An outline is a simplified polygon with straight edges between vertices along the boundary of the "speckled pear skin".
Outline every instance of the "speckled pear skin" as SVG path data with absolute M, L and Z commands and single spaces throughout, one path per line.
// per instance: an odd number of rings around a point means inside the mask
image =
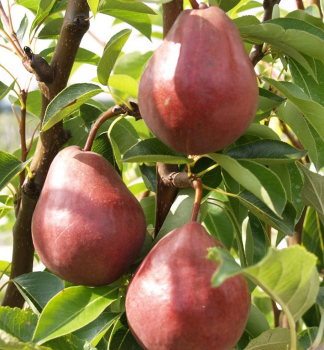
M 206 9 L 186 10 L 181 13 L 174 24 L 163 42 L 153 55 L 144 71 L 139 84 L 138 102 L 141 115 L 148 128 L 163 142 L 177 152 L 195 155 L 214 152 L 228 146 L 234 142 L 244 133 L 251 123 L 257 110 L 258 100 L 258 88 L 256 76 L 252 65 L 236 27 L 224 12 L 219 8 L 213 6 Z
M 90 286 L 100 286 L 107 285 L 115 281 L 123 275 L 137 257 L 144 243 L 146 231 L 146 220 L 142 209 L 138 201 L 128 189 L 114 168 L 107 160 L 97 153 L 83 151 L 78 146 L 70 146 L 61 151 L 55 158 L 50 167 L 48 174 L 32 219 L 32 236 L 36 251 L 44 265 L 52 272 L 61 278 L 74 284 Z
M 160 240 L 145 258 L 133 278 L 129 286 L 126 297 L 126 313 L 131 332 L 142 347 L 147 350 L 231 350 L 240 338 L 245 328 L 251 305 L 251 297 L 247 282 L 241 274 L 230 278 L 217 288 L 211 288 L 211 278 L 218 265 L 207 258 L 207 248 L 223 245 L 209 234 L 203 226 L 196 222 L 190 222 L 182 227 L 172 231 Z

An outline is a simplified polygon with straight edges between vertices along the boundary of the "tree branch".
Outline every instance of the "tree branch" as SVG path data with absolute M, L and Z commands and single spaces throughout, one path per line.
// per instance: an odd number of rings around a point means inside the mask
M 164 221 L 176 197 L 178 190 L 176 187 L 171 187 L 164 184 L 161 178 L 161 174 L 171 172 L 178 172 L 178 166 L 169 164 L 157 163 L 157 182 L 156 205 L 155 234 L 155 237 L 161 228 Z M 165 38 L 170 29 L 180 13 L 183 9 L 183 0 L 174 0 L 170 2 L 162 5 L 163 13 L 163 37 Z
M 271 19 L 274 5 L 280 3 L 280 0 L 264 0 L 263 3 L 264 12 L 262 20 L 262 22 L 264 22 Z M 263 47 L 263 43 L 258 45 L 254 45 L 251 51 L 250 56 L 251 61 L 254 67 L 264 56 L 264 54 L 262 51 Z
M 12 279 L 21 274 L 31 272 L 34 252 L 31 235 L 31 223 L 32 217 L 39 195 L 44 183 L 50 164 L 62 145 L 66 142 L 66 138 L 63 128 L 62 122 L 59 122 L 46 132 L 41 132 L 33 160 L 30 167 L 34 175 L 33 179 L 27 178 L 23 187 L 21 205 L 16 222 L 13 229 L 14 243 L 11 274 L 10 278 Z M 74 60 L 82 38 L 89 26 L 89 22 L 85 21 L 89 16 L 89 8 L 86 0 L 69 0 L 67 6 L 65 15 L 58 42 L 53 55 L 50 65 L 54 72 L 54 79 L 51 83 L 39 82 L 39 86 L 42 93 L 42 104 L 41 121 L 43 119 L 47 105 L 67 84 Z M 23 307 L 24 300 L 12 282 L 8 287 L 3 301 L 3 305 Z
M 304 10 L 305 8 L 303 2 L 303 0 L 296 0 L 297 9 Z

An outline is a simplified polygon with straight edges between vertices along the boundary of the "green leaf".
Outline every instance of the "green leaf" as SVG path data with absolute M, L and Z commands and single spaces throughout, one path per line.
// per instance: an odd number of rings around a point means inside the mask
M 237 5 L 240 1 L 241 0 L 209 0 L 210 6 L 215 6 L 219 7 L 225 12 L 229 11 L 230 10 Z
M 35 14 L 36 13 L 39 6 L 40 0 L 16 0 L 15 2 L 20 5 L 30 10 Z
M 318 270 L 321 271 L 324 267 L 324 248 L 323 244 L 324 240 L 324 226 L 321 222 L 317 220 L 316 211 L 312 207 L 308 207 L 304 223 L 302 239 L 302 243 L 310 253 L 311 252 L 318 257 Z
M 118 20 L 127 23 L 136 29 L 142 34 L 150 40 L 151 40 L 152 26 L 151 21 L 149 15 L 140 13 L 135 13 L 128 11 L 112 10 L 114 11 L 104 11 L 103 13 L 114 17 Z
M 22 275 L 21 275 L 13 279 L 13 281 L 17 288 L 24 298 L 29 305 L 33 312 L 37 314 L 41 313 L 43 309 L 51 298 L 64 289 L 64 284 L 62 280 L 54 275 L 50 273 L 46 272 L 34 272 Z
M 44 346 L 47 346 L 54 350 L 98 350 L 88 342 L 85 341 L 80 339 L 73 334 L 67 334 L 67 335 L 57 338 L 51 340 L 45 343 Z
M 42 23 L 45 18 L 50 14 L 52 10 L 55 6 L 57 2 L 57 0 L 41 0 L 38 7 L 36 16 L 31 26 L 29 36 L 31 37 L 33 30 Z
M 28 92 L 27 102 L 26 107 L 27 111 L 36 117 L 39 118 L 41 113 L 41 105 L 42 95 L 40 91 L 41 90 L 36 90 Z M 10 96 L 9 97 L 10 101 L 16 105 L 14 106 L 21 106 L 20 101 L 16 97 Z
M 113 88 L 119 91 L 126 93 L 126 94 L 131 96 L 137 98 L 138 84 L 136 80 L 130 76 L 125 74 L 115 74 L 109 77 L 109 85 Z
M 265 125 L 256 123 L 252 123 L 249 127 L 244 134 L 247 135 L 251 135 L 256 136 L 262 139 L 267 139 L 280 141 L 280 137 L 279 136 L 274 130 L 269 127 Z
M 150 51 L 143 54 L 139 51 L 135 51 L 121 56 L 117 59 L 114 69 L 114 74 L 125 74 L 125 71 L 130 76 L 137 80 L 139 79 L 146 64 L 152 56 L 153 52 L 154 51 Z
M 4 274 L 3 273 L 7 276 L 10 277 L 11 267 L 11 263 L 10 263 L 6 261 L 0 260 L 0 275 Z
M 32 159 L 30 159 L 23 163 L 17 158 L 14 156 L 6 152 L 0 150 L 0 190 L 1 190 L 17 175 L 22 171 L 24 170 L 26 166 L 31 160 Z
M 119 171 L 118 165 L 116 163 L 113 152 L 111 144 L 107 136 L 106 132 L 98 136 L 94 141 L 92 146 L 91 151 L 95 152 L 101 155 L 106 159 L 115 167 L 116 171 Z
M 23 18 L 20 23 L 19 27 L 17 31 L 17 37 L 19 42 L 22 42 L 26 31 L 28 26 L 28 18 L 26 14 L 25 14 Z
M 306 118 L 312 125 L 316 130 L 322 139 L 324 140 L 324 122 L 323 124 L 324 107 L 316 102 L 312 101 L 297 85 L 287 82 L 279 82 L 275 80 L 268 78 L 263 78 L 265 80 L 276 88 L 283 94 L 303 113 Z
M 143 164 L 139 166 L 144 183 L 147 189 L 155 193 L 156 193 L 157 184 L 156 167 L 154 166 L 148 166 L 144 164 Z
M 61 336 L 81 328 L 91 322 L 99 316 L 104 309 L 117 299 L 118 291 L 116 287 L 107 287 L 91 288 L 80 286 L 64 289 L 48 302 L 40 316 L 35 332 L 33 340 L 35 343 L 42 344 L 47 341 Z
M 287 203 L 282 214 L 282 218 L 280 218 L 273 213 L 268 207 L 250 192 L 245 190 L 239 194 L 238 198 L 241 204 L 242 204 L 247 208 L 257 217 L 264 222 L 287 235 L 292 236 L 294 235 L 294 231 L 296 219 L 296 209 L 290 201 L 287 201 Z
M 251 338 L 255 338 L 259 336 L 261 334 L 266 331 L 270 328 L 269 324 L 265 316 L 256 306 L 252 304 L 248 320 L 246 325 L 245 330 Z
M 303 173 L 304 177 L 304 185 L 302 193 L 302 199 L 305 204 L 314 208 L 317 212 L 323 225 L 324 223 L 324 176 L 320 175 L 321 174 L 314 173 L 304 166 L 300 164 L 298 164 Z
M 1 100 L 13 89 L 16 82 L 16 80 L 15 80 L 10 84 L 12 85 L 8 86 L 4 84 L 1 81 L 0 84 L 0 100 Z
M 247 40 L 250 42 L 258 44 L 264 42 L 278 46 L 282 44 L 292 48 L 300 52 L 320 60 L 324 60 L 324 50 L 323 46 L 324 40 L 324 32 L 320 29 L 302 20 L 291 18 L 280 18 L 267 21 L 259 24 L 248 26 L 240 27 L 239 30 L 243 40 Z
M 15 337 L 24 342 L 28 342 L 32 340 L 33 333 L 37 323 L 38 318 L 35 314 L 30 311 L 25 311 L 18 308 L 0 307 L 0 329 Z
M 92 11 L 94 18 L 97 12 L 98 8 L 98 7 L 100 0 L 87 0 L 88 3 L 91 11 L 91 13 Z
M 315 16 L 311 15 L 305 11 L 301 10 L 296 10 L 289 13 L 284 17 L 289 18 L 294 18 L 302 20 L 307 22 L 323 30 L 324 30 L 324 26 L 323 22 L 320 17 L 318 17 L 316 18 Z
M 43 346 L 39 346 L 31 342 L 26 343 L 24 342 L 19 341 L 19 339 L 13 336 L 2 330 L 0 330 L 0 346 L 1 350 L 51 350 L 53 349 Z
M 286 203 L 286 193 L 279 179 L 272 171 L 261 165 L 251 161 L 243 160 L 238 161 L 226 155 L 216 154 L 208 154 L 208 157 L 220 164 L 231 176 L 234 179 L 245 188 L 252 193 L 270 208 L 275 213 L 280 216 L 282 213 Z
M 318 328 L 316 327 L 310 327 L 299 333 L 299 344 L 302 348 L 303 350 L 307 350 L 311 348 L 311 346 L 315 339 L 318 332 Z
M 97 70 L 97 74 L 99 82 L 104 85 L 107 85 L 111 72 L 120 53 L 130 34 L 132 30 L 124 29 L 113 36 L 108 42 L 105 47 L 102 58 L 100 59 Z
M 110 335 L 108 345 L 109 343 L 109 349 L 112 350 L 142 350 L 142 349 L 136 341 L 132 335 L 127 323 L 126 315 L 127 314 L 123 313 L 115 324 L 112 330 Z
M 68 118 L 64 119 L 63 124 L 64 131 L 65 130 L 70 130 L 72 137 L 68 139 L 67 144 L 68 145 L 76 145 L 83 149 L 85 145 L 88 135 L 86 125 L 84 121 L 81 117 L 77 116 L 73 118 Z
M 8 214 L 10 211 L 14 209 L 14 200 L 12 195 L 0 195 L 0 219 Z M 0 270 L 1 271 L 1 267 Z M 0 273 L 1 275 L 1 272 Z
M 139 142 L 131 148 L 125 153 L 122 162 L 135 162 L 139 163 L 150 162 L 162 162 L 170 164 L 183 164 L 192 163 L 193 159 L 189 159 L 182 155 L 174 151 L 165 145 L 160 141 L 156 138 L 151 138 Z
M 46 110 L 43 123 L 42 131 L 46 131 L 65 117 L 77 110 L 81 105 L 94 96 L 104 91 L 96 85 L 87 83 L 83 83 L 81 84 L 74 84 L 69 86 L 63 90 L 51 101 Z
M 55 18 L 46 24 L 39 33 L 37 37 L 40 39 L 55 39 L 59 36 L 64 19 L 62 18 Z
M 278 117 L 288 125 L 296 135 L 298 139 L 308 152 L 310 158 L 315 165 L 316 169 L 320 170 L 324 165 L 324 157 L 322 149 L 324 150 L 324 141 L 320 137 L 316 138 L 317 133 L 314 132 L 314 130 L 304 117 L 302 113 L 290 102 L 286 102 L 278 108 L 277 113 Z
M 234 147 L 225 153 L 226 155 L 236 159 L 250 159 L 261 164 L 267 165 L 272 164 L 284 163 L 291 162 L 298 160 L 306 155 L 307 151 L 298 149 L 293 147 L 286 143 L 281 141 L 271 140 L 260 140 L 253 142 Z
M 113 10 L 120 10 L 133 12 L 140 13 L 155 15 L 156 13 L 149 7 L 141 2 L 130 1 L 112 0 L 101 0 L 99 4 L 98 12 L 110 11 Z
M 287 350 L 290 346 L 290 330 L 283 328 L 278 328 L 274 329 L 267 330 L 258 337 L 252 340 L 249 344 L 244 350 L 253 350 L 261 349 L 274 350 Z
M 316 300 L 319 288 L 319 276 L 316 267 L 316 257 L 301 246 L 296 245 L 285 249 L 280 250 L 270 249 L 265 257 L 257 264 L 246 268 L 242 268 L 237 264 L 228 251 L 218 248 L 210 248 L 208 257 L 212 260 L 220 263 L 220 266 L 212 278 L 212 285 L 215 287 L 219 286 L 224 280 L 239 273 L 242 273 L 260 287 L 274 300 L 279 303 L 285 313 L 289 313 L 295 322 L 313 305 Z
M 215 237 L 223 243 L 229 251 L 232 246 L 234 238 L 234 227 L 230 216 L 226 204 L 228 205 L 228 200 L 226 196 L 218 193 L 212 192 L 207 201 L 208 204 L 207 213 L 204 219 L 204 224 L 211 235 Z
M 3 25 L 1 19 L 0 17 L 0 19 L 0 28 L 3 29 Z
M 72 334 L 76 335 L 79 339 L 90 342 L 95 347 L 104 335 L 115 322 L 119 319 L 120 315 L 115 313 L 103 312 L 100 316 L 90 323 L 84 327 L 78 330 Z
M 249 220 L 248 225 L 246 231 L 246 245 L 245 249 L 248 262 L 249 265 L 255 264 L 259 262 L 266 254 L 268 249 L 271 245 L 264 226 L 257 217 L 250 213 L 248 214 Z
M 186 189 L 180 189 L 180 190 L 174 202 L 171 207 L 169 212 L 153 244 L 155 244 L 168 233 L 173 230 L 177 228 L 181 227 L 190 221 L 193 206 L 194 202 L 194 197 L 195 195 L 193 189 L 190 188 Z

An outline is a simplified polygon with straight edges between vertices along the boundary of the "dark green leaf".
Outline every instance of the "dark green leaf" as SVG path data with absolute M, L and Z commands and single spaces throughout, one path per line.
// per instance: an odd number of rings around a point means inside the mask
M 54 275 L 47 272 L 34 272 L 22 275 L 17 277 L 13 280 L 17 288 L 20 292 L 33 311 L 37 314 L 41 313 L 43 309 L 51 298 L 64 289 L 64 285 L 63 281 Z
M 246 325 L 245 330 L 251 338 L 255 338 L 270 328 L 269 324 L 265 316 L 257 307 L 252 304 L 248 320 Z
M 118 291 L 116 287 L 105 287 L 91 288 L 80 286 L 65 289 L 52 298 L 45 307 L 39 319 L 34 336 L 33 341 L 39 344 L 43 344 L 45 342 L 69 333 L 81 328 L 91 322 L 99 316 L 104 309 L 117 299 Z
M 215 237 L 219 240 L 225 245 L 228 250 L 230 250 L 232 246 L 234 238 L 234 229 L 232 221 L 226 204 L 229 204 L 228 200 L 226 196 L 218 193 L 213 192 L 210 195 L 207 202 L 208 204 L 207 213 L 204 219 L 204 223 L 208 231 L 211 235 Z
M 300 164 L 298 164 L 303 173 L 304 177 L 304 185 L 301 197 L 304 203 L 314 208 L 317 212 L 322 224 L 324 224 L 324 176 L 320 175 L 321 174 L 314 173 L 304 166 Z
M 142 350 L 142 349 L 138 344 L 132 335 L 127 323 L 126 315 L 127 314 L 123 313 L 115 324 L 111 332 L 109 340 L 109 349 L 112 350 Z
M 312 327 L 307 329 L 306 329 L 299 333 L 299 338 L 298 342 L 300 346 L 301 346 L 303 350 L 307 350 L 311 348 L 311 346 L 315 339 L 318 332 L 318 328 L 314 327 Z
M 47 130 L 65 117 L 72 113 L 76 110 L 84 103 L 92 97 L 104 91 L 94 84 L 84 83 L 82 84 L 74 84 L 69 86 L 63 90 L 51 101 L 46 110 L 43 123 L 42 132 Z
M 149 196 L 151 197 L 146 197 L 142 199 L 141 199 L 140 203 L 144 212 L 146 218 L 147 226 L 151 225 L 153 228 L 155 224 L 155 211 L 156 207 L 155 202 L 155 197 L 153 196 Z M 152 243 L 152 239 L 151 242 L 149 243 Z
M 104 133 L 100 135 L 94 140 L 93 145 L 91 150 L 101 155 L 106 159 L 115 167 L 116 171 L 120 172 L 119 171 L 119 169 L 114 157 L 113 151 L 111 145 L 111 144 L 107 136 L 107 133 Z
M 174 151 L 165 145 L 160 141 L 156 138 L 151 138 L 141 141 L 140 141 L 125 153 L 123 158 L 123 162 L 135 162 L 139 163 L 150 162 L 162 162 L 172 164 L 185 164 L 190 163 L 193 161 Z
M 324 268 L 324 248 L 323 244 L 324 240 L 324 225 L 317 219 L 316 215 L 316 211 L 310 206 L 307 210 L 303 228 L 302 243 L 307 249 L 309 251 L 316 255 L 318 259 L 317 265 L 320 272 Z
M 28 26 L 28 18 L 25 13 L 23 18 L 20 23 L 20 25 L 17 31 L 17 37 L 20 43 L 23 39 Z
M 95 347 L 107 331 L 115 322 L 119 318 L 119 314 L 103 312 L 98 318 L 84 327 L 78 330 L 72 334 L 76 335 L 79 339 L 90 342 Z
M 251 213 L 249 213 L 249 221 L 247 229 L 246 238 L 246 254 L 249 265 L 255 264 L 259 262 L 266 254 L 268 249 L 271 245 L 264 226 L 260 220 L 255 216 Z
M 83 119 L 87 126 L 90 126 L 92 122 L 93 122 L 102 114 L 102 110 L 98 107 L 90 104 L 88 103 L 84 103 L 80 108 L 80 117 Z
M 82 148 L 84 148 L 88 136 L 88 132 L 84 121 L 81 117 L 77 116 L 76 117 L 70 118 L 66 118 L 63 123 L 63 126 L 65 130 L 69 130 L 71 134 L 71 138 L 68 139 L 67 145 L 76 145 Z
M 231 176 L 234 179 L 245 188 L 256 196 L 264 203 L 275 213 L 280 216 L 285 206 L 286 200 L 286 193 L 279 179 L 272 171 L 261 165 L 251 161 L 243 160 L 238 161 L 226 155 L 216 154 L 209 154 L 208 156 L 222 166 Z
M 156 175 L 156 167 L 154 166 L 148 166 L 144 164 L 143 164 L 139 166 L 142 176 L 144 182 L 147 189 L 155 193 L 156 191 L 157 182 Z
M 113 36 L 108 42 L 105 47 L 102 58 L 100 59 L 97 70 L 97 75 L 100 83 L 107 86 L 111 72 L 120 53 L 130 34 L 132 30 L 124 29 Z
M 296 211 L 295 207 L 288 200 L 282 215 L 282 219 L 275 215 L 269 208 L 250 192 L 245 190 L 239 194 L 238 198 L 243 205 L 247 208 L 257 217 L 261 220 L 266 223 L 287 235 L 293 236 L 294 232 L 295 225 Z
M 273 140 L 259 140 L 254 142 L 234 147 L 225 153 L 228 156 L 238 159 L 250 159 L 261 164 L 266 164 L 264 165 L 283 163 L 292 162 L 298 160 L 306 155 L 307 151 L 295 148 L 284 142 Z

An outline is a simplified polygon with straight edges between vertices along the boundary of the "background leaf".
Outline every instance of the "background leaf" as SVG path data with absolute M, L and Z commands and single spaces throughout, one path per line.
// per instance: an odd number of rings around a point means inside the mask
M 42 344 L 47 341 L 69 333 L 81 328 L 92 321 L 99 316 L 104 309 L 117 299 L 117 288 L 111 287 L 105 287 L 91 288 L 80 286 L 75 287 L 71 287 L 63 290 L 54 297 L 50 301 L 45 307 L 39 319 L 35 332 L 33 340 L 35 343 Z

